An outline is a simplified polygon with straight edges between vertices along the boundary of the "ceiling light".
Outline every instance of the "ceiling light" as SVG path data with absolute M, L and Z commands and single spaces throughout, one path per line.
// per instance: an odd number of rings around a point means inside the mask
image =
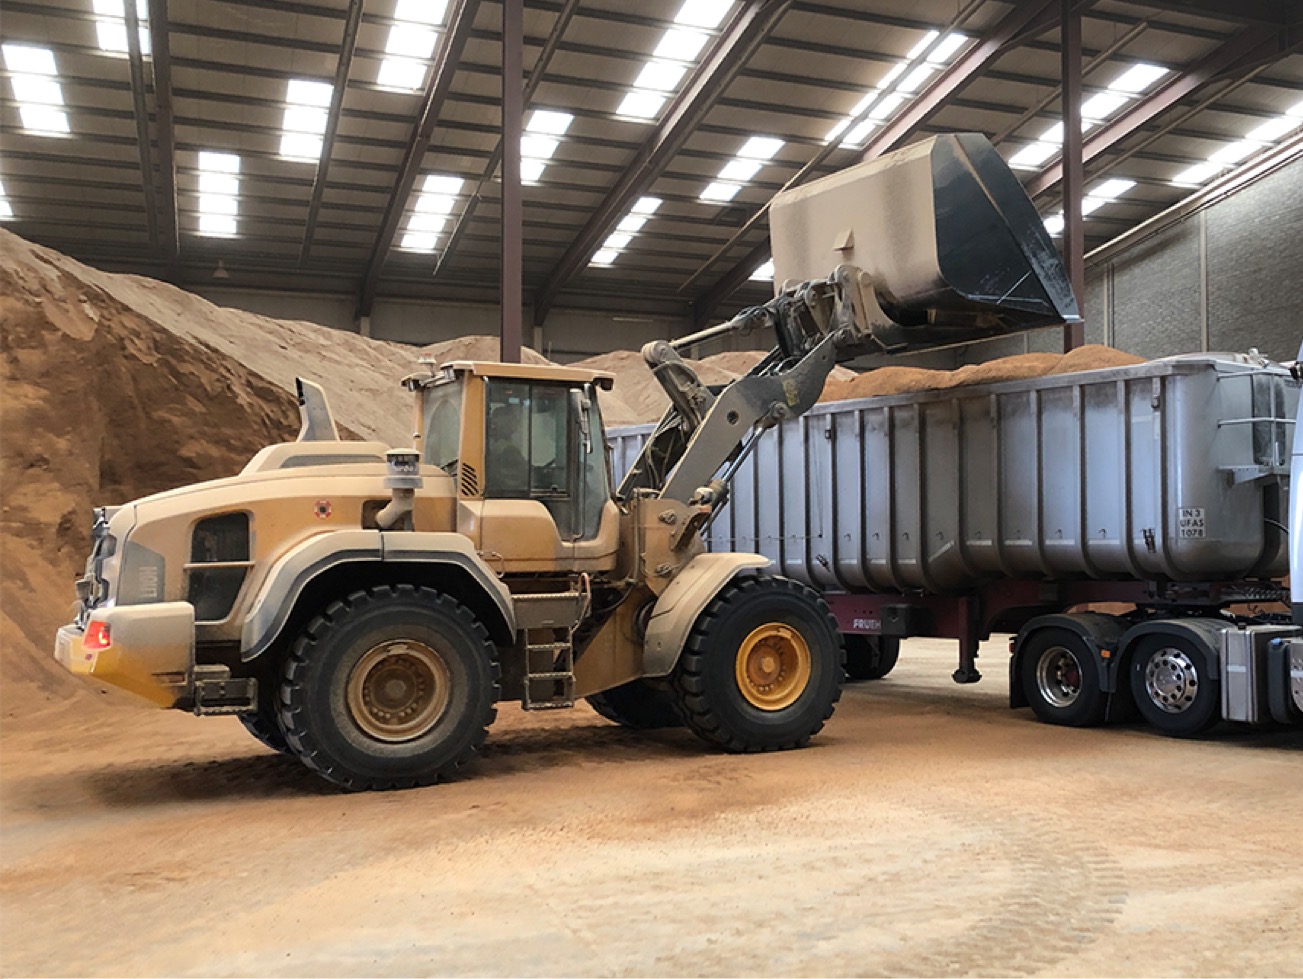
M 637 201 L 631 209 L 631 213 L 635 214 L 648 215 L 654 214 L 659 208 L 663 202 L 660 198 L 645 196 Z
M 606 249 L 602 249 L 595 253 L 590 261 L 590 265 L 606 266 L 610 266 L 619 255 L 618 251 Z
M 1112 91 L 1133 94 L 1138 94 L 1145 91 L 1155 82 L 1169 73 L 1169 69 L 1161 66 L 1145 63 L 1139 63 L 1132 66 L 1107 87 Z
M 880 89 L 873 89 L 866 93 L 852 109 L 849 116 L 855 117 L 860 115 L 882 94 Z
M 1028 144 L 1008 159 L 1009 165 L 1017 169 L 1037 169 L 1059 151 L 1060 147 L 1053 143 L 1041 141 Z
M 1170 181 L 1174 185 L 1200 185 L 1221 171 L 1225 168 L 1217 164 L 1205 162 L 1190 167 L 1180 173 Z
M 772 159 L 784 145 L 784 141 L 776 138 L 759 136 L 754 136 L 749 138 L 736 155 L 743 158 L 766 161 Z
M 919 89 L 939 67 L 925 62 L 914 69 L 897 85 L 897 92 L 913 93 Z
M 550 159 L 559 145 L 559 139 L 548 136 L 527 133 L 521 136 L 521 155 L 526 158 L 542 160 Z
M 775 271 L 772 257 L 756 269 L 749 277 L 750 280 L 757 281 L 772 281 L 774 277 Z
M 887 96 L 879 102 L 876 105 L 870 113 L 870 119 L 880 120 L 884 119 L 897 109 L 905 100 L 904 96 L 899 94 L 894 93 Z
M 716 181 L 709 184 L 701 193 L 698 198 L 704 202 L 726 202 L 732 200 L 741 188 L 738 184 Z
M 220 195 L 233 196 L 238 195 L 239 182 L 238 178 L 230 173 L 200 170 L 198 184 L 200 196 Z
M 732 5 L 732 0 L 686 0 L 674 18 L 675 23 L 684 26 L 711 29 L 717 27 L 723 19 Z
M 658 114 L 666 100 L 666 96 L 653 92 L 633 90 L 627 93 L 616 111 L 616 115 L 624 118 L 644 120 L 653 118 Z
M 327 110 L 305 105 L 291 105 L 286 107 L 283 118 L 283 129 L 289 132 L 318 134 L 323 133 L 326 127 L 328 115 Z
M 234 237 L 237 232 L 237 222 L 235 217 L 222 214 L 200 213 L 198 217 L 198 231 L 200 235 L 216 237 Z
M 617 251 L 622 250 L 627 246 L 632 239 L 632 234 L 616 232 L 609 235 L 603 244 L 603 248 Z
M 1280 116 L 1264 122 L 1247 134 L 1246 139 L 1263 142 L 1273 142 L 1288 134 L 1303 124 L 1303 118 L 1297 118 L 1289 116 Z
M 437 234 L 422 232 L 414 232 L 410 231 L 404 233 L 399 246 L 402 250 L 430 253 L 434 251 L 438 240 Z
M 520 177 L 522 182 L 532 184 L 538 183 L 546 167 L 546 162 L 541 160 L 533 159 L 522 159 L 520 166 Z
M 59 83 L 56 79 L 41 75 L 23 74 L 11 75 L 11 80 L 14 97 L 20 103 L 24 102 L 47 105 L 60 106 L 64 104 Z
M 286 101 L 292 104 L 325 108 L 329 107 L 333 93 L 333 85 L 329 83 L 305 79 L 296 79 L 288 80 Z
M 863 121 L 853 128 L 842 141 L 843 145 L 852 145 L 857 146 L 863 143 L 867 137 L 874 129 L 878 128 L 878 123 L 870 119 Z
M 3 53 L 6 68 L 11 73 L 36 74 L 53 76 L 57 75 L 53 53 L 50 49 L 21 44 L 4 43 L 0 48 Z
M 911 61 L 918 57 L 930 48 L 933 43 L 939 36 L 939 32 L 935 30 L 930 30 L 915 45 L 908 53 L 907 59 Z
M 414 209 L 418 212 L 437 214 L 449 214 L 455 205 L 455 198 L 445 194 L 422 193 L 418 195 Z
M 409 218 L 407 230 L 411 232 L 438 235 L 443 231 L 447 221 L 447 216 L 424 211 L 416 211 Z
M 1128 97 L 1112 92 L 1100 92 L 1085 101 L 1081 106 L 1082 119 L 1096 121 L 1105 119 L 1128 101 Z
M 19 112 L 23 128 L 31 133 L 43 135 L 67 135 L 70 131 L 66 112 L 61 109 L 45 105 L 31 104 L 19 104 Z
M 968 36 L 958 33 L 949 33 L 928 55 L 928 61 L 939 64 L 945 63 L 969 40 Z
M 241 162 L 239 156 L 235 154 L 211 151 L 198 151 L 198 165 L 200 170 L 231 174 L 239 174 Z
M 823 141 L 826 143 L 830 142 L 837 138 L 849 125 L 852 118 L 848 117 L 840 120 L 832 126 L 825 136 Z
M 1063 232 L 1065 224 L 1064 214 L 1060 211 L 1059 213 L 1047 216 L 1043 219 L 1047 232 L 1052 236 L 1058 236 Z
M 690 62 L 696 58 L 709 38 L 709 35 L 699 31 L 680 28 L 672 28 L 666 31 L 653 53 L 654 57 L 663 59 Z
M 633 86 L 640 89 L 667 92 L 673 90 L 680 82 L 686 70 L 685 65 L 672 62 L 658 61 L 650 61 L 644 65 Z
M 573 114 L 561 111 L 542 109 L 535 109 L 531 114 L 530 119 L 525 128 L 528 132 L 556 136 L 560 136 L 566 133 L 574 118 Z
M 417 59 L 429 59 L 433 53 L 438 35 L 434 30 L 411 23 L 401 23 L 391 27 L 385 45 L 385 55 Z
M 428 65 L 424 62 L 405 58 L 387 57 L 382 62 L 377 78 L 377 85 L 382 88 L 401 91 L 413 91 L 423 86 Z
M 447 195 L 456 195 L 461 192 L 465 182 L 463 177 L 448 175 L 431 174 L 426 176 L 423 185 L 424 194 Z
M 445 13 L 446 0 L 397 0 L 394 13 L 394 20 L 422 23 L 430 25 L 436 25 L 441 24 Z
M 1092 196 L 1089 196 L 1083 199 L 1081 212 L 1083 217 L 1092 213 L 1104 205 L 1111 202 L 1106 199 Z
M 1136 185 L 1134 180 L 1115 178 L 1103 182 L 1088 192 L 1089 196 L 1102 198 L 1106 200 L 1113 200 L 1130 190 Z
M 622 219 L 617 226 L 617 231 L 632 234 L 637 234 L 647 222 L 648 218 L 642 215 L 630 214 Z
M 215 214 L 233 216 L 238 215 L 238 198 L 222 194 L 214 195 L 201 194 L 199 198 L 199 210 L 201 214 Z
M 1209 156 L 1208 161 L 1226 166 L 1237 164 L 1258 150 L 1262 148 L 1261 144 L 1250 140 L 1240 140 L 1223 147 Z
M 744 183 L 751 179 L 762 166 L 761 161 L 744 159 L 734 159 L 724 166 L 719 173 L 719 179 Z
M 312 133 L 292 132 L 285 132 L 281 137 L 279 152 L 279 156 L 284 159 L 299 162 L 319 162 L 323 145 L 323 137 Z
M 906 69 L 909 63 L 901 61 L 897 63 L 892 67 L 878 84 L 879 89 L 887 89 Z

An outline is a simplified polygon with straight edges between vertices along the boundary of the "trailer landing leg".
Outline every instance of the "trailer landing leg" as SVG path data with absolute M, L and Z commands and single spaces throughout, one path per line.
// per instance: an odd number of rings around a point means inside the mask
M 959 684 L 969 684 L 979 682 L 983 676 L 976 666 L 976 660 L 978 656 L 978 643 L 970 639 L 960 639 L 959 666 L 952 674 L 952 679 Z

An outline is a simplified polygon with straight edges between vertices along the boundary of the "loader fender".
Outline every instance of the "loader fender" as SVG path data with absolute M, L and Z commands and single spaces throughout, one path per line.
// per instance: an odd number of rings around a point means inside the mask
M 245 617 L 241 642 L 241 658 L 246 661 L 254 659 L 269 648 L 286 625 L 302 592 L 309 583 L 323 573 L 344 564 L 370 562 L 448 565 L 466 572 L 482 590 L 503 619 L 499 624 L 508 636 L 515 633 L 514 609 L 509 590 L 478 554 L 466 536 L 452 532 L 386 532 L 367 530 L 347 530 L 315 536 L 301 543 L 278 560 L 263 582 Z
M 761 555 L 732 553 L 702 553 L 691 559 L 678 574 L 658 599 L 648 622 L 644 644 L 643 675 L 650 677 L 666 676 L 673 670 L 690 632 L 697 619 L 717 593 L 731 580 L 743 571 L 768 567 L 772 562 Z

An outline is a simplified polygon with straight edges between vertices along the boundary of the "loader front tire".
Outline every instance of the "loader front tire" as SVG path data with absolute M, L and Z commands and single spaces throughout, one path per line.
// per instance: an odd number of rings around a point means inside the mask
M 308 625 L 287 660 L 280 690 L 280 719 L 290 748 L 309 768 L 349 790 L 406 788 L 435 783 L 455 773 L 473 758 L 496 714 L 499 675 L 495 649 L 483 625 L 460 602 L 430 589 L 400 585 L 375 587 L 332 603 Z
M 738 578 L 726 585 L 697 619 L 670 679 L 676 705 L 687 726 L 706 742 L 730 752 L 754 752 L 804 747 L 832 714 L 840 694 L 844 656 L 840 633 L 825 603 L 816 592 L 792 580 L 772 575 Z
M 675 708 L 673 698 L 668 692 L 653 686 L 644 680 L 639 679 L 586 697 L 587 702 L 599 715 L 624 727 L 636 730 L 651 730 L 682 726 L 683 722 Z

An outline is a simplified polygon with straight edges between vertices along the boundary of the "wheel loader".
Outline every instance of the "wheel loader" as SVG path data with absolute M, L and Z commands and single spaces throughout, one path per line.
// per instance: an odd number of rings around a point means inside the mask
M 411 447 L 339 439 L 323 390 L 299 380 L 302 425 L 297 440 L 264 448 L 238 474 L 95 510 L 92 552 L 77 586 L 77 618 L 57 633 L 55 656 L 69 671 L 131 691 L 158 706 L 207 715 L 236 714 L 255 737 L 348 789 L 400 788 L 433 783 L 464 767 L 483 741 L 501 700 L 532 710 L 570 707 L 583 697 L 603 717 L 640 730 L 682 724 L 716 749 L 747 752 L 803 747 L 831 717 L 843 677 L 843 649 L 834 619 L 815 590 L 777 574 L 759 554 L 707 552 L 701 534 L 727 498 L 730 478 L 765 431 L 813 406 L 833 365 L 864 353 L 905 351 L 1079 319 L 1062 267 L 1031 203 L 984 136 L 961 134 L 932 138 L 843 174 L 864 209 L 830 241 L 816 240 L 772 300 L 713 328 L 642 351 L 672 403 L 620 485 L 613 489 L 599 401 L 612 375 L 564 367 L 476 362 L 426 363 L 402 381 L 415 402 Z M 731 333 L 771 330 L 776 344 L 750 374 L 717 391 L 701 383 L 678 351 Z M 815 214 L 826 205 L 817 194 L 800 206 Z M 855 265 L 838 261 L 855 240 Z

